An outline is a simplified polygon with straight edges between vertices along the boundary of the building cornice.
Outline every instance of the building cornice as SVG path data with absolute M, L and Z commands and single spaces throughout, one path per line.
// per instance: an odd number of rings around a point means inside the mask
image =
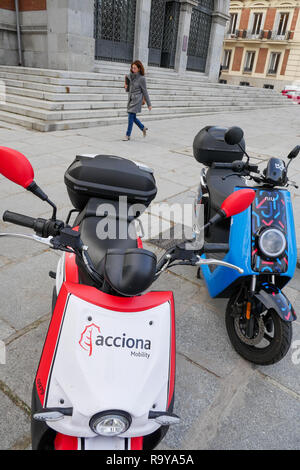
M 300 6 L 300 0 L 296 1 L 284 0 L 267 0 L 257 1 L 249 0 L 233 0 L 230 4 L 230 11 L 238 9 L 247 8 L 259 10 L 260 9 L 275 8 L 294 9 Z

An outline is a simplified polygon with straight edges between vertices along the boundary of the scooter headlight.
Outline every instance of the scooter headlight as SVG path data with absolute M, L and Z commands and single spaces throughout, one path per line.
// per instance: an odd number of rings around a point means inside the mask
M 96 434 L 109 437 L 110 436 L 116 436 L 123 433 L 127 431 L 131 423 L 131 418 L 129 414 L 121 411 L 108 411 L 106 412 L 98 413 L 91 418 L 90 423 L 90 427 Z
M 265 230 L 259 235 L 258 242 L 259 247 L 262 253 L 266 256 L 270 258 L 276 258 L 282 255 L 286 248 L 286 240 L 285 236 L 281 230 L 275 228 L 271 228 Z

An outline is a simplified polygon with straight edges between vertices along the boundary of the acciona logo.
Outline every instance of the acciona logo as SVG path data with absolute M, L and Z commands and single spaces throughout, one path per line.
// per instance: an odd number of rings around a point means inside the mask
M 124 332 L 121 336 L 117 336 L 115 337 L 111 336 L 107 336 L 97 335 L 96 342 L 95 341 L 96 346 L 117 348 L 130 349 L 132 357 L 143 357 L 148 359 L 150 357 L 151 343 L 149 339 L 136 338 L 128 337 Z
M 148 358 L 150 357 L 151 343 L 150 339 L 136 338 L 128 337 L 125 332 L 120 336 L 106 336 L 99 334 L 101 331 L 99 325 L 91 324 L 86 326 L 83 332 L 79 341 L 80 346 L 85 350 L 89 352 L 89 356 L 92 356 L 94 350 L 94 346 L 108 348 L 127 349 L 131 350 L 131 356 L 136 357 L 143 357 Z

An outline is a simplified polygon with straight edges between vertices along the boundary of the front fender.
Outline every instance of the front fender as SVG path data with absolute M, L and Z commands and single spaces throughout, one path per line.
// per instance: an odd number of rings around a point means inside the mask
M 267 283 L 263 283 L 260 287 L 260 291 L 253 295 L 268 309 L 274 309 L 278 314 L 283 321 L 290 322 L 295 321 L 297 318 L 293 307 L 288 299 L 282 292 L 280 289 L 272 284 Z

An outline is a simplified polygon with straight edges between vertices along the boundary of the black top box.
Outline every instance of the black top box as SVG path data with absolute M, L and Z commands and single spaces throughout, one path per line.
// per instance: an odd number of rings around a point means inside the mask
M 152 170 L 145 166 L 117 156 L 107 155 L 78 155 L 65 173 L 65 181 L 70 199 L 74 207 L 79 210 L 83 210 L 91 197 L 102 198 L 113 200 L 117 200 L 120 196 L 127 196 L 129 203 L 136 204 L 144 204 L 147 208 L 156 195 L 157 189 Z
M 237 160 L 242 160 L 244 154 L 238 145 L 228 145 L 225 141 L 225 132 L 229 129 L 216 126 L 208 126 L 199 131 L 199 132 L 196 136 L 193 143 L 193 151 L 195 159 L 199 162 L 207 166 L 211 166 L 213 162 L 231 163 Z M 246 148 L 244 138 L 241 142 L 242 148 Z

